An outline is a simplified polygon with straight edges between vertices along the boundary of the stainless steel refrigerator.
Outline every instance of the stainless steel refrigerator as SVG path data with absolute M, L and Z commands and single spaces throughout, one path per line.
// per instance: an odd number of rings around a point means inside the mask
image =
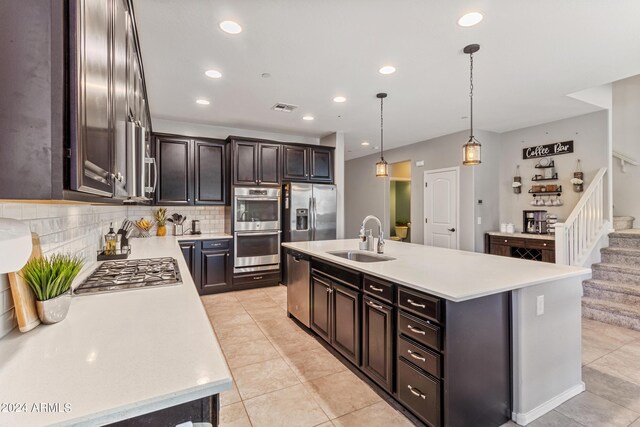
M 336 239 L 336 222 L 337 200 L 335 185 L 326 184 L 289 183 L 284 185 L 283 220 L 283 240 L 288 242 Z

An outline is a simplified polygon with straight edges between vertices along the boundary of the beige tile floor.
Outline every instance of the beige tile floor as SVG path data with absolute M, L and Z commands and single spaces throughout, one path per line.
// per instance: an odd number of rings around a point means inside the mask
M 412 426 L 411 422 L 389 404 L 317 342 L 286 317 L 286 287 L 281 286 L 206 296 L 202 298 L 234 378 L 233 389 L 221 395 L 221 427 L 334 426 L 365 426 L 369 427 Z M 583 320 L 583 378 L 588 389 L 530 425 L 534 427 L 592 427 L 623 426 L 640 427 L 640 332 L 613 326 L 590 320 Z M 504 426 L 517 426 L 511 421 Z

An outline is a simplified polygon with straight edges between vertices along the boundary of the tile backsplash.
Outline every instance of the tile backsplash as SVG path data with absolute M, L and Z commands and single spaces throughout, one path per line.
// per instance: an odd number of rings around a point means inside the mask
M 125 217 L 134 220 L 143 217 L 151 219 L 153 210 L 158 207 L 138 206 L 116 206 L 69 204 L 9 203 L 0 203 L 0 217 L 12 218 L 21 220 L 30 226 L 31 230 L 40 236 L 43 253 L 49 255 L 55 253 L 70 253 L 79 255 L 89 262 L 96 260 L 96 254 L 102 243 L 102 237 L 108 230 L 110 223 L 114 223 L 114 227 L 119 225 Z M 223 233 L 225 228 L 225 207 L 197 207 L 167 207 L 169 216 L 175 212 L 186 216 L 185 231 L 189 228 L 192 219 L 199 219 L 203 233 Z M 7 276 L 0 273 L 0 337 L 4 336 L 16 326 L 12 297 Z M 169 226 L 167 234 L 171 234 Z
M 225 228 L 225 206 L 192 206 L 186 207 L 170 206 L 166 206 L 169 218 L 172 214 L 177 213 L 187 217 L 184 223 L 184 232 L 191 228 L 191 220 L 199 220 L 202 233 L 223 233 Z M 128 219 L 135 220 L 142 218 L 152 219 L 154 210 L 159 206 L 128 206 Z M 167 235 L 171 234 L 171 223 L 167 222 Z M 155 233 L 155 226 L 153 230 Z

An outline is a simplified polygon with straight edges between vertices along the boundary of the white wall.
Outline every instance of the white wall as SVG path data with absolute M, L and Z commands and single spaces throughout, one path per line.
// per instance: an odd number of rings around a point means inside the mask
M 468 130 L 448 135 L 386 151 L 385 158 L 389 163 L 411 161 L 411 240 L 415 243 L 423 243 L 424 223 L 424 171 L 456 166 L 460 166 L 460 248 L 464 250 L 482 250 L 476 234 L 482 235 L 483 231 L 476 231 L 477 214 L 483 216 L 483 227 L 494 227 L 498 220 L 497 208 L 490 209 L 483 207 L 476 209 L 477 195 L 497 207 L 497 195 L 495 191 L 499 175 L 497 171 L 500 142 L 498 135 L 488 132 L 479 131 L 476 136 L 483 143 L 483 162 L 480 166 L 469 167 L 462 166 L 462 145 L 468 140 Z M 362 219 L 369 214 L 377 215 L 384 224 L 386 236 L 389 236 L 389 187 L 388 178 L 375 178 L 375 164 L 379 157 L 379 152 L 371 155 L 347 161 L 345 165 L 345 208 L 346 238 L 353 238 L 357 236 Z M 416 161 L 424 161 L 424 166 L 416 166 Z M 477 176 L 478 184 L 473 184 Z
M 166 133 L 196 137 L 204 137 L 224 139 L 231 135 L 252 138 L 259 138 L 291 143 L 320 144 L 320 138 L 271 132 L 270 132 L 218 126 L 196 123 L 175 121 L 157 118 L 153 118 L 153 132 Z
M 502 156 L 500 164 L 500 223 L 514 223 L 518 231 L 522 229 L 522 211 L 532 209 L 546 210 L 558 214 L 560 220 L 566 219 L 579 200 L 581 194 L 574 192 L 570 181 L 576 168 L 577 160 L 580 159 L 585 178 L 585 188 L 590 183 L 598 169 L 609 165 L 608 136 L 608 112 L 604 110 L 593 113 L 521 129 L 501 134 L 502 144 Z M 530 203 L 533 198 L 528 192 L 532 184 L 531 177 L 536 174 L 535 166 L 539 159 L 522 160 L 522 148 L 574 139 L 574 154 L 553 156 L 560 181 L 549 182 L 563 185 L 562 198 L 564 205 L 560 207 L 531 206 Z M 511 186 L 517 165 L 520 165 L 520 172 L 522 179 L 522 193 L 518 195 L 514 194 Z
M 613 83 L 613 105 L 612 110 L 613 132 L 613 149 L 640 161 L 640 75 L 618 81 Z M 613 159 L 613 194 L 614 214 L 618 216 L 632 216 L 636 218 L 636 227 L 640 227 L 640 193 L 637 188 L 640 181 L 640 166 L 626 165 L 626 173 L 622 172 L 621 165 L 619 159 Z

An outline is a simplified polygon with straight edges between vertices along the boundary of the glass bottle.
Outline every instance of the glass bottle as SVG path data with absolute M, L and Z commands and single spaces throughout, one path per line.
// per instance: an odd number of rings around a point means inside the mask
M 111 222 L 109 232 L 104 236 L 105 240 L 105 249 L 104 251 L 105 255 L 116 255 L 117 245 L 117 236 L 113 229 L 113 225 Z

